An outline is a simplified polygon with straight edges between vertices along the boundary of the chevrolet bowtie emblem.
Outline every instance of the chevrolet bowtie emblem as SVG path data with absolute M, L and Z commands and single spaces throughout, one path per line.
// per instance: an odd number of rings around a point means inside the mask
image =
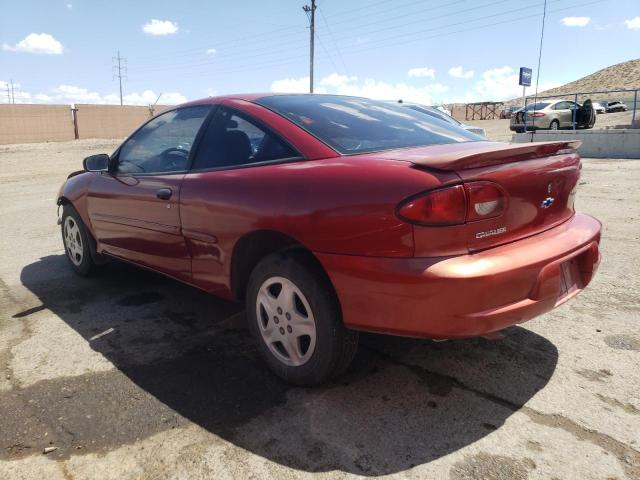
M 554 202 L 555 199 L 552 197 L 548 197 L 544 199 L 541 204 L 541 208 L 545 209 L 550 207 Z

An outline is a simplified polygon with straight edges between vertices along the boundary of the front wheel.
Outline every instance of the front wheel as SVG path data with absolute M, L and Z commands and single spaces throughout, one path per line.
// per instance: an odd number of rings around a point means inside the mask
M 550 130 L 559 130 L 560 125 L 558 120 L 553 120 L 550 125 Z
M 342 323 L 340 306 L 332 286 L 324 274 L 305 254 L 293 252 L 273 254 L 261 261 L 251 274 L 247 291 L 247 315 L 250 329 L 257 342 L 258 348 L 271 370 L 286 381 L 296 385 L 307 386 L 318 385 L 344 371 L 356 353 L 359 333 L 348 329 Z
M 95 261 L 92 255 L 90 242 L 93 240 L 87 230 L 80 216 L 72 206 L 67 204 L 63 207 L 61 230 L 65 252 L 73 270 L 80 275 L 84 276 L 88 276 L 94 273 L 98 270 L 99 266 Z

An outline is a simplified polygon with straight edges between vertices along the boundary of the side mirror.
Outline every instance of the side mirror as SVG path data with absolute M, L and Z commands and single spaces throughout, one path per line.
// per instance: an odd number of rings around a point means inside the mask
M 110 159 L 109 155 L 105 154 L 96 154 L 85 158 L 83 161 L 83 166 L 86 171 L 93 172 L 105 172 L 109 171 Z

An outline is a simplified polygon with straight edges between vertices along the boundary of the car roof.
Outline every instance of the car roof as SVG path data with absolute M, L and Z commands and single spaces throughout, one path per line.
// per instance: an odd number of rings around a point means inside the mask
M 219 103 L 226 100 L 243 100 L 247 101 L 252 102 L 260 98 L 267 97 L 267 96 L 280 95 L 277 93 L 270 92 L 268 93 L 245 93 L 231 94 L 216 96 L 212 96 L 187 102 L 179 105 L 180 106 L 188 106 L 201 105 L 214 104 Z
M 221 103 L 226 100 L 242 100 L 250 102 L 254 102 L 265 97 L 282 96 L 310 96 L 319 97 L 323 96 L 332 97 L 355 98 L 370 100 L 362 97 L 347 95 L 323 94 L 297 93 L 279 92 L 265 92 L 261 93 L 246 93 L 230 94 L 218 96 L 213 96 L 201 99 L 190 101 L 176 106 L 178 107 L 213 104 Z

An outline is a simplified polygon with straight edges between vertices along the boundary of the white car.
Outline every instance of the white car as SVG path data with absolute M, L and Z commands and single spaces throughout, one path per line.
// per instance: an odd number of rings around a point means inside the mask
M 592 104 L 593 108 L 597 114 L 607 113 L 606 112 L 606 108 L 601 104 L 597 102 L 593 102 Z
M 451 116 L 451 115 L 444 112 L 442 107 L 436 107 L 410 103 L 401 102 L 402 106 L 415 110 L 451 124 L 455 125 L 486 139 L 486 132 L 484 128 L 468 125 L 460 122 Z

